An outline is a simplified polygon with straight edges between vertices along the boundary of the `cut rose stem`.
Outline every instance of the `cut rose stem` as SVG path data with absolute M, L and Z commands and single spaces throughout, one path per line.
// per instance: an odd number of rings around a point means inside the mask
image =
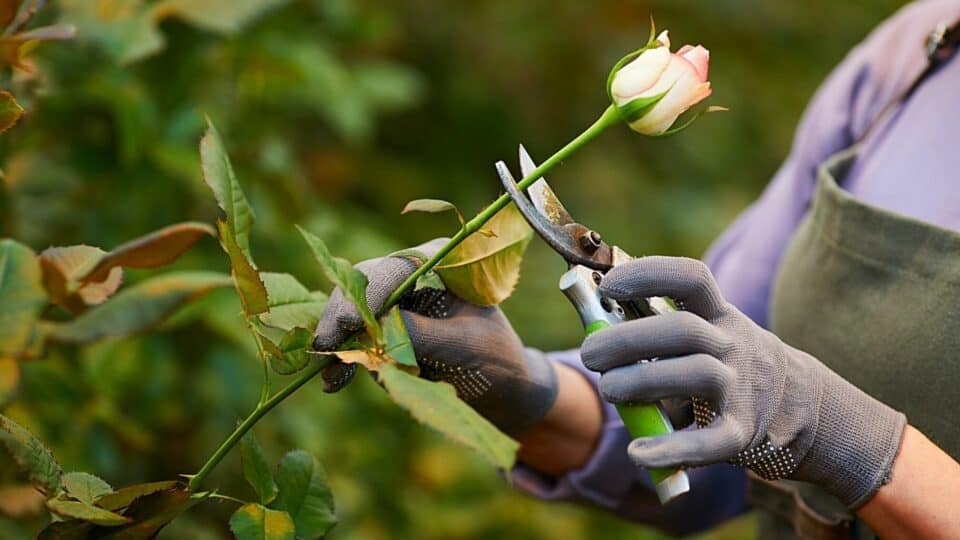
M 219 446 L 196 474 L 191 476 L 188 485 L 189 491 L 195 491 L 212 471 L 252 427 L 267 413 L 314 377 L 333 361 L 331 357 L 324 357 L 313 361 L 298 377 L 267 400 L 262 400 L 256 407 Z M 418 278 L 438 264 L 446 255 L 470 235 L 478 231 L 499 211 L 511 202 L 510 195 L 505 193 L 470 220 L 463 224 L 459 231 L 433 256 L 425 262 L 389 296 L 380 312 L 385 312 L 398 303 L 401 297 L 414 286 Z M 535 170 L 518 182 L 518 189 L 522 191 L 538 179 L 545 175 L 570 155 L 589 142 L 613 124 L 620 123 L 621 119 L 616 107 L 611 104 L 593 124 L 538 166 Z

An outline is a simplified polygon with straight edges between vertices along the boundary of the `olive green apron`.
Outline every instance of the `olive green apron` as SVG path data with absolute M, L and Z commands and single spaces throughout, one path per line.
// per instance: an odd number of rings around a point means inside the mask
M 887 105 L 853 147 L 835 155 L 819 167 L 817 185 L 810 211 L 798 228 L 784 253 L 771 295 L 770 328 L 788 344 L 812 354 L 845 379 L 876 398 L 906 414 L 909 422 L 955 459 L 960 460 L 960 422 L 957 417 L 960 376 L 960 234 L 861 202 L 839 187 L 857 156 L 858 146 L 876 126 L 887 119 L 930 73 L 954 54 L 960 43 L 960 23 L 949 28 L 942 24 L 929 37 L 927 47 L 929 66 L 906 90 Z M 801 538 L 822 540 L 875 538 L 874 534 L 835 498 L 813 485 L 789 481 L 767 482 L 751 474 L 747 499 L 760 511 L 759 537 L 765 539 Z
M 845 379 L 890 406 L 905 413 L 912 424 L 953 457 L 960 460 L 960 427 L 956 415 L 960 374 L 960 234 L 860 202 L 837 185 L 856 157 L 856 147 L 836 155 L 821 167 L 811 210 L 798 228 L 783 257 L 771 299 L 771 329 L 788 344 L 812 354 Z M 760 519 L 765 527 L 776 525 L 800 528 L 801 538 L 847 538 L 870 537 L 864 526 L 853 523 L 851 513 L 835 500 L 813 487 L 795 482 L 751 483 L 753 504 L 773 510 Z M 761 538 L 790 538 L 767 528 Z

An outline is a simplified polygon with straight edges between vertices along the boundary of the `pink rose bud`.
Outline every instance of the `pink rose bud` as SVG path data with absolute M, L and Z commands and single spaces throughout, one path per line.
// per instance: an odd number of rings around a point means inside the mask
M 682 113 L 709 96 L 712 90 L 708 79 L 709 51 L 702 46 L 685 45 L 675 53 L 671 53 L 668 34 L 665 30 L 657 38 L 652 47 L 647 47 L 634 59 L 614 74 L 609 88 L 611 97 L 632 129 L 646 135 L 658 135 L 667 131 Z

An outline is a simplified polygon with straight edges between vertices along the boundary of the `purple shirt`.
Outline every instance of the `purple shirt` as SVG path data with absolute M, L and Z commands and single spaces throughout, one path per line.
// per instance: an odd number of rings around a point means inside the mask
M 817 166 L 828 157 L 858 141 L 883 108 L 912 83 L 927 65 L 923 44 L 928 34 L 941 22 L 951 24 L 960 20 L 960 0 L 928 0 L 907 5 L 854 48 L 823 84 L 810 103 L 797 130 L 791 152 L 760 198 L 748 208 L 713 245 L 705 257 L 727 299 L 761 325 L 767 325 L 769 296 L 783 252 L 807 208 L 815 187 Z M 960 230 L 960 67 L 960 59 L 954 58 L 938 69 L 896 111 L 866 137 L 856 164 L 840 185 L 866 203 L 950 229 Z M 559 478 L 546 478 L 521 465 L 514 474 L 517 486 L 543 499 L 580 502 L 612 510 L 624 518 L 651 525 L 680 535 L 705 529 L 746 510 L 744 473 L 725 464 L 690 470 L 692 493 L 663 508 L 658 504 L 647 476 L 630 463 L 624 451 L 630 439 L 612 406 L 604 404 L 605 425 L 598 447 L 585 467 Z M 577 352 L 553 353 L 555 360 L 576 368 L 595 384 L 598 376 L 581 368 Z

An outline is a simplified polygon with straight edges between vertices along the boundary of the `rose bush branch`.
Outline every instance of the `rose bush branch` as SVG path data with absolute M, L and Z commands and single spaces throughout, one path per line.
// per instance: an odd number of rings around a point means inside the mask
M 611 102 L 596 121 L 518 182 L 518 189 L 523 190 L 548 173 L 564 160 L 612 125 L 624 122 L 640 134 L 656 137 L 674 134 L 687 128 L 702 114 L 725 109 L 710 107 L 693 114 L 685 121 L 676 126 L 678 118 L 692 107 L 707 98 L 712 92 L 707 76 L 710 51 L 699 45 L 681 47 L 676 53 L 670 52 L 670 43 L 666 31 L 657 35 L 651 24 L 651 37 L 644 47 L 625 56 L 615 64 L 607 81 L 607 92 Z M 333 355 L 314 359 L 298 377 L 267 400 L 264 393 L 258 405 L 223 442 L 195 475 L 190 478 L 189 489 L 195 490 L 226 455 L 263 416 L 318 374 L 333 361 Z M 463 225 L 454 236 L 393 291 L 377 315 L 382 315 L 398 303 L 405 293 L 412 289 L 421 277 L 441 263 L 447 255 L 471 235 L 482 231 L 483 226 L 512 201 L 507 193 L 502 195 Z M 246 260 L 238 255 L 238 250 L 227 251 L 242 263 Z M 229 175 L 232 187 L 238 189 L 231 169 Z

